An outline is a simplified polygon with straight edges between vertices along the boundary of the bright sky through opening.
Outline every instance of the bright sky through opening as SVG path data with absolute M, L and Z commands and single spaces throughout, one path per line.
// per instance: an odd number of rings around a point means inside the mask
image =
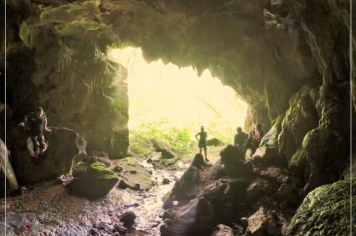
M 209 126 L 218 127 L 235 131 L 237 126 L 244 127 L 244 121 L 246 117 L 247 109 L 247 104 L 237 97 L 236 93 L 232 88 L 223 85 L 219 79 L 212 77 L 209 70 L 205 70 L 200 78 L 192 67 L 181 68 L 170 63 L 166 65 L 160 60 L 154 62 L 148 63 L 143 58 L 141 49 L 129 47 L 122 49 L 110 49 L 108 56 L 115 61 L 120 63 L 128 69 L 129 120 L 129 129 L 137 129 L 141 124 L 166 120 L 171 126 L 180 127 L 194 125 L 198 126 L 197 128 L 198 132 L 201 124 L 205 126 L 209 129 Z

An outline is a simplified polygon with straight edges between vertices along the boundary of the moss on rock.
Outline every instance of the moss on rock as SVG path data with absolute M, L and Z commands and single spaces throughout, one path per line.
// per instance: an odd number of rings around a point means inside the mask
M 294 216 L 287 231 L 287 236 L 310 236 L 318 235 L 337 236 L 350 235 L 350 181 L 340 181 L 333 184 L 321 186 L 308 194 Z M 353 189 L 352 196 L 352 210 L 356 211 L 356 180 L 353 180 L 352 185 Z M 356 233 L 356 225 L 353 225 L 353 229 Z M 355 222 L 356 218 L 354 213 L 353 218 L 353 222 Z

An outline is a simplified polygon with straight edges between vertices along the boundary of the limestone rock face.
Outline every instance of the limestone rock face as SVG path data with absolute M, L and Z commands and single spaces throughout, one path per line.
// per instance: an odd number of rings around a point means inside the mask
M 337 235 L 346 235 L 350 234 L 350 218 L 348 217 L 350 212 L 350 181 L 340 181 L 333 184 L 321 186 L 308 194 L 294 216 L 288 229 L 286 235 L 291 236 L 313 235 L 316 234 L 336 236 Z M 352 182 L 353 189 L 352 198 L 352 210 L 356 209 L 356 182 L 354 179 Z M 356 218 L 353 213 L 353 222 L 355 222 Z
M 89 165 L 82 164 L 74 168 L 73 173 L 73 180 L 68 186 L 72 194 L 84 197 L 91 198 L 99 198 L 107 195 L 114 186 L 115 186 L 119 179 L 113 172 L 106 168 L 104 164 L 99 162 L 95 162 Z
M 48 141 L 48 149 L 36 159 L 30 155 L 27 146 L 26 141 L 28 137 L 26 132 L 23 130 L 15 129 L 16 135 L 12 132 L 13 138 L 9 146 L 11 145 L 11 153 L 15 171 L 18 180 L 22 183 L 32 183 L 60 176 L 60 175 L 69 173 L 74 163 L 75 163 L 82 159 L 86 156 L 86 140 L 73 130 L 65 128 L 51 127 L 50 126 L 51 132 L 45 135 L 45 140 Z
M 10 194 L 17 191 L 18 189 L 18 183 L 8 155 L 8 151 L 6 147 L 4 142 L 0 139 L 0 184 L 0 198 L 4 197 L 6 195 L 4 194 Z M 5 185 L 4 187 L 5 179 L 5 173 L 6 175 L 6 193 L 5 192 Z M 5 166 L 5 161 L 6 163 L 6 169 Z

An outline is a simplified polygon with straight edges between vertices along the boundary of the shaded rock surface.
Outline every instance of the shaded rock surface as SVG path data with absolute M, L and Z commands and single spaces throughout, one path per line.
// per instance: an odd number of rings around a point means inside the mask
M 84 164 L 80 164 L 73 169 L 73 180 L 68 186 L 72 194 L 89 198 L 99 198 L 107 195 L 114 186 L 115 186 L 119 179 L 113 172 L 106 168 L 104 164 L 99 162 L 95 162 L 88 165 Z
M 65 128 L 51 127 L 51 132 L 45 135 L 45 140 L 48 141 L 48 149 L 36 159 L 30 156 L 27 147 L 26 141 L 28 137 L 27 133 L 23 130 L 18 129 L 13 132 L 16 132 L 16 139 L 11 139 L 10 147 L 11 144 L 11 153 L 15 172 L 19 182 L 24 183 L 32 183 L 52 178 L 58 177 L 63 174 L 67 174 L 72 169 L 73 165 L 86 156 L 86 140 L 73 130 Z
M 350 208 L 355 211 L 356 207 L 356 181 L 352 180 L 352 206 L 350 206 L 350 181 L 340 181 L 333 184 L 325 185 L 318 188 L 308 194 L 298 209 L 289 226 L 286 235 L 289 236 L 296 236 L 320 234 L 325 235 L 350 235 L 350 217 L 348 217 L 350 213 Z M 353 214 L 353 223 L 356 219 L 355 214 Z M 352 230 L 355 230 L 354 225 Z
M 16 192 L 19 188 L 17 180 L 9 158 L 9 154 L 4 142 L 0 139 L 0 191 L 0 198 L 3 198 L 7 194 L 10 194 Z M 6 185 L 6 193 L 5 192 L 5 183 Z M 5 181 L 5 177 L 6 175 L 6 179 Z M 6 166 L 5 164 L 6 161 Z

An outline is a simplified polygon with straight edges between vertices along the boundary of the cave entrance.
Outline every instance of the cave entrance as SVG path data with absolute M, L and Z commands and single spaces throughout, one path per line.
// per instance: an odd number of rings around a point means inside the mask
M 140 156 L 147 156 L 151 151 L 147 147 L 152 146 L 150 139 L 154 138 L 169 144 L 173 149 L 182 154 L 187 153 L 197 146 L 195 136 L 203 125 L 208 133 L 208 139 L 216 138 L 225 143 L 232 143 L 234 135 L 238 126 L 243 128 L 248 105 L 242 101 L 231 87 L 224 86 L 218 78 L 213 78 L 209 70 L 205 70 L 200 77 L 192 67 L 181 68 L 171 63 L 165 64 L 160 60 L 150 63 L 146 62 L 142 55 L 142 49 L 129 47 L 122 49 L 110 49 L 108 56 L 128 69 L 129 124 L 130 138 L 130 150 Z

